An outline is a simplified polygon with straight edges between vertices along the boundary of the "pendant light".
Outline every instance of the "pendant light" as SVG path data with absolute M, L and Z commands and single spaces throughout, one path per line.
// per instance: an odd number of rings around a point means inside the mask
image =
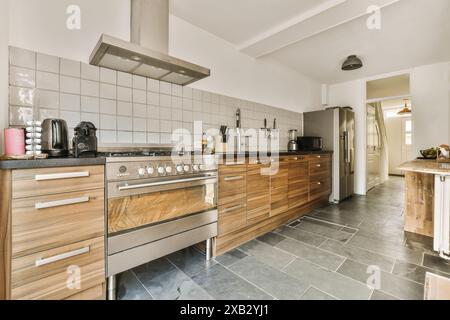
M 408 115 L 412 113 L 411 109 L 407 106 L 408 101 L 406 98 L 404 101 L 405 105 L 403 109 L 398 112 L 397 115 Z
M 347 71 L 355 70 L 363 67 L 363 64 L 361 59 L 355 55 L 351 55 L 347 57 L 342 66 L 342 70 Z

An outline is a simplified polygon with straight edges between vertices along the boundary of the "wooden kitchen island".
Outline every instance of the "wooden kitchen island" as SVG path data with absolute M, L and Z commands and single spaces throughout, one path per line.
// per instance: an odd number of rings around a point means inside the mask
M 405 172 L 405 231 L 419 234 L 431 237 L 434 237 L 434 249 L 437 251 L 443 251 L 448 253 L 449 249 L 450 225 L 449 221 L 450 201 L 450 163 L 439 163 L 434 160 L 414 160 L 402 164 L 399 169 Z

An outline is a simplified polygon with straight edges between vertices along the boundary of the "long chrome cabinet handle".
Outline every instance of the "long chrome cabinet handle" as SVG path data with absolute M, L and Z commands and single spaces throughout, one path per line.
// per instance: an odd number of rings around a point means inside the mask
M 242 205 L 238 205 L 228 208 L 224 209 L 221 213 L 224 213 L 222 214 L 226 213 L 239 209 L 244 207 L 244 205 L 240 204 Z
M 217 179 L 217 177 L 215 176 L 212 176 L 208 177 L 199 177 L 195 178 L 183 179 L 174 180 L 157 182 L 142 184 L 131 185 L 119 186 L 118 189 L 119 191 L 136 189 L 141 188 L 156 186 L 166 185 L 187 182 L 199 181 L 204 180 L 208 180 Z
M 229 181 L 242 180 L 243 178 L 243 176 L 228 176 L 230 177 L 226 177 L 225 176 L 224 181 Z
M 89 177 L 91 173 L 87 172 L 70 172 L 68 173 L 61 173 L 49 174 L 35 175 L 35 180 L 38 181 L 54 180 L 65 179 L 75 178 L 82 177 Z
M 41 258 L 36 260 L 35 262 L 35 266 L 37 267 L 45 265 L 72 257 L 86 253 L 90 251 L 90 246 L 75 250 L 57 255 L 42 259 Z
M 36 203 L 35 205 L 35 209 L 42 209 L 68 205 L 82 203 L 89 202 L 90 199 L 89 196 L 84 196 L 86 197 L 83 197 L 67 199 L 60 200 L 48 202 L 44 202 Z

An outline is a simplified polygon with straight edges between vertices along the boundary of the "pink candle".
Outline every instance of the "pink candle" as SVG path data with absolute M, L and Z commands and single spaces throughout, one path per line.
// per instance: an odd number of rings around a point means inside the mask
M 5 128 L 4 132 L 5 154 L 8 156 L 23 155 L 25 154 L 25 133 L 24 129 L 12 128 Z

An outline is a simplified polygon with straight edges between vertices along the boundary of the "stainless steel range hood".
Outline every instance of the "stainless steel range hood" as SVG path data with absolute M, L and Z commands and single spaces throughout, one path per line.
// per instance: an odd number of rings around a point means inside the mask
M 90 57 L 90 64 L 121 71 L 181 85 L 186 85 L 209 76 L 210 76 L 210 69 L 172 57 L 168 55 L 169 7 L 169 0 L 131 0 L 131 43 L 111 36 L 103 34 L 92 53 Z

